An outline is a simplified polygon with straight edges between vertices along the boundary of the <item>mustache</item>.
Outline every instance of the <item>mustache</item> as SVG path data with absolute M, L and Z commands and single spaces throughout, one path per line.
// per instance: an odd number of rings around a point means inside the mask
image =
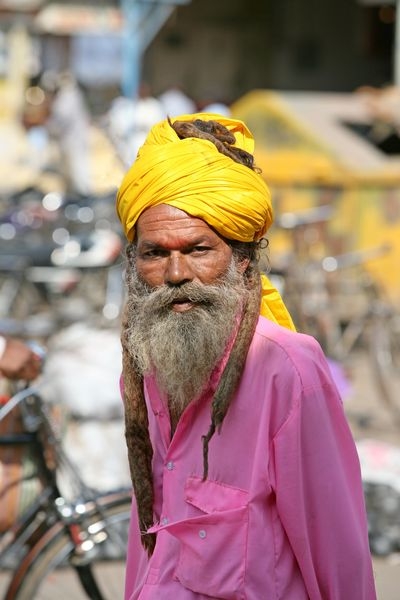
M 221 292 L 225 286 L 223 283 L 219 284 L 208 285 L 192 282 L 187 282 L 178 287 L 173 287 L 166 285 L 153 289 L 143 288 L 139 294 L 139 297 L 144 299 L 148 307 L 160 310 L 167 309 L 174 303 L 188 301 L 205 307 L 218 305 L 221 297 Z

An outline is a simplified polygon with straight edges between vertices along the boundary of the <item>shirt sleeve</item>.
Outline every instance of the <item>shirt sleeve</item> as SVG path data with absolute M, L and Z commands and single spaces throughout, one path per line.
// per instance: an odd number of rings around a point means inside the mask
M 296 400 L 288 417 L 274 438 L 273 443 L 277 511 L 295 555 L 311 600 L 376 600 L 376 595 L 368 539 L 366 514 L 359 461 L 354 441 L 345 416 L 343 406 L 335 385 L 331 378 L 327 363 L 318 346 L 314 351 L 314 358 L 301 365 L 301 361 L 293 371 L 294 382 L 292 387 Z

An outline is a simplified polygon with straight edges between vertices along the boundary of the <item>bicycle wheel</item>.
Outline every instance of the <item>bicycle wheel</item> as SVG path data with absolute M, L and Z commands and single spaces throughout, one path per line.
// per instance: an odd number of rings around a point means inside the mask
M 82 555 L 76 552 L 76 547 L 62 523 L 58 522 L 41 537 L 17 569 L 10 584 L 4 600 L 52 600 L 60 595 L 61 590 L 67 590 L 69 600 L 115 600 L 123 597 L 126 548 L 131 504 L 129 494 L 96 498 L 97 507 L 90 503 L 86 505 L 89 512 L 80 521 L 80 531 L 83 523 L 89 547 Z M 89 546 L 94 543 L 93 548 Z
M 400 397 L 399 393 L 400 385 L 400 315 L 394 314 L 390 314 L 383 323 L 382 320 L 376 322 L 371 342 L 371 349 L 374 369 L 374 373 L 380 393 L 380 397 L 393 417 L 395 423 L 400 426 Z

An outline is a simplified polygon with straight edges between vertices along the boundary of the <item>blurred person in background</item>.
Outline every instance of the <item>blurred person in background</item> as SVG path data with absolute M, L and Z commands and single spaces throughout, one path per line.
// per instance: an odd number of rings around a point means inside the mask
M 197 102 L 197 108 L 198 112 L 201 112 L 215 114 L 219 114 L 228 117 L 232 114 L 229 106 L 227 102 L 223 98 L 223 94 L 219 92 L 215 89 L 211 89 L 207 90 Z
M 172 117 L 183 114 L 190 114 L 196 112 L 196 104 L 183 90 L 181 86 L 177 85 L 172 85 L 159 95 L 159 99 L 163 106 L 165 115 Z
M 117 210 L 127 237 L 127 302 L 122 327 L 123 369 L 121 384 L 124 402 L 127 447 L 134 492 L 126 571 L 126 600 L 194 599 L 372 600 L 376 598 L 359 461 L 340 397 L 321 349 L 315 338 L 296 332 L 280 296 L 267 277 L 259 273 L 258 256 L 260 245 L 273 220 L 270 192 L 253 160 L 253 135 L 242 121 L 200 113 L 168 119 L 153 127 L 117 193 Z
M 105 119 L 108 132 L 116 148 L 119 157 L 126 168 L 129 166 L 136 157 L 138 150 L 144 141 L 149 131 L 154 124 L 165 118 L 166 114 L 161 102 L 153 96 L 151 86 L 146 82 L 141 82 L 136 98 L 128 98 L 124 96 L 120 96 L 113 101 Z
M 29 346 L 19 339 L 0 335 L 0 377 L 4 377 L 10 379 L 16 379 L 33 380 L 38 376 L 41 370 L 41 359 Z
M 46 125 L 50 112 L 50 107 L 49 98 L 47 94 L 40 85 L 39 78 L 34 76 L 31 79 L 24 95 L 24 101 L 21 116 L 21 122 L 26 132 L 27 140 L 30 147 L 29 160 L 36 173 L 41 173 L 46 167 L 49 157 L 49 137 Z
M 67 192 L 84 196 L 90 195 L 92 190 L 90 160 L 90 138 L 91 116 L 84 95 L 72 73 L 66 71 L 61 73 L 45 72 L 41 78 L 41 85 L 47 95 L 49 103 L 49 114 L 45 124 L 50 137 L 56 145 L 59 153 L 58 169 L 64 179 Z
M 225 116 L 230 116 L 231 114 L 230 107 L 229 109 L 228 105 L 222 102 L 212 102 L 208 104 L 206 104 L 202 109 L 198 109 L 202 112 L 214 114 L 219 114 Z

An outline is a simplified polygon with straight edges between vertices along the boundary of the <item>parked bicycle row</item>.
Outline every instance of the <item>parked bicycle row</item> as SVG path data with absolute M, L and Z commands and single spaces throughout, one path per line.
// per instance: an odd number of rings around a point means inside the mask
M 108 330 L 93 330 L 76 325 L 51 343 L 43 364 L 43 372 L 30 388 L 22 381 L 0 380 L 3 385 L 0 408 L 0 597 L 9 600 L 40 598 L 44 600 L 55 596 L 54 570 L 75 573 L 75 578 L 67 578 L 70 597 L 113 599 L 123 595 L 123 574 L 131 496 L 129 473 L 124 447 L 122 408 L 118 387 L 119 355 L 118 335 Z M 96 354 L 96 347 L 108 347 L 106 370 Z M 73 375 L 84 362 L 86 367 L 78 385 Z M 94 454 L 101 466 L 91 464 Z M 110 439 L 114 427 L 116 440 Z M 112 577 L 107 576 L 111 567 L 114 573 Z M 79 433 L 85 438 L 83 448 Z M 120 571 L 120 577 L 115 577 L 115 570 Z M 118 443 L 121 448 L 122 458 L 118 452 Z M 103 451 L 99 451 L 99 436 Z M 36 344 L 32 349 L 38 353 Z
M 123 241 L 116 220 L 113 194 L 100 197 L 88 197 L 64 195 L 59 193 L 45 193 L 33 188 L 2 198 L 0 221 L 0 237 L 2 241 L 0 253 L 0 318 L 16 318 L 32 324 L 33 332 L 38 328 L 51 331 L 60 326 L 85 318 L 114 322 L 119 316 L 123 299 L 122 260 Z
M 280 289 L 298 330 L 311 334 L 318 339 L 328 357 L 343 367 L 347 372 L 351 370 L 352 360 L 362 352 L 367 356 L 370 367 L 371 385 L 375 392 L 383 411 L 387 412 L 400 427 L 400 402 L 398 392 L 400 381 L 400 312 L 378 280 L 373 276 L 368 268 L 369 264 L 387 256 L 391 251 L 390 245 L 384 244 L 337 254 L 313 254 L 311 246 L 324 234 L 324 226 L 333 214 L 333 206 L 322 206 L 298 213 L 284 213 L 277 219 L 277 227 L 287 232 L 291 247 L 281 261 L 272 266 L 271 277 Z M 325 243 L 325 252 L 329 244 Z

